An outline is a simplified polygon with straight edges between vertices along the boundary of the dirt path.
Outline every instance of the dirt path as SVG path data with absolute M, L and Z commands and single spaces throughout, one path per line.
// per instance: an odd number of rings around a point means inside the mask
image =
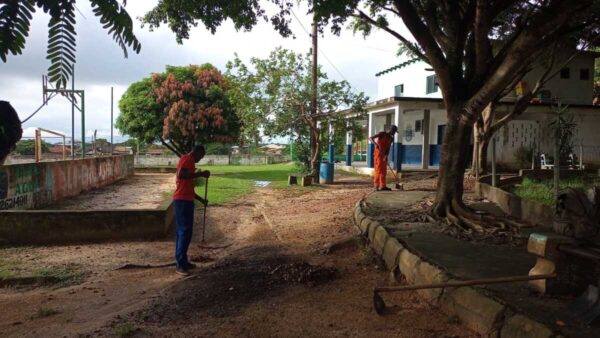
M 2 259 L 17 260 L 28 268 L 75 264 L 88 273 L 84 283 L 63 288 L 0 289 L 0 305 L 10 311 L 0 311 L 0 331 L 3 336 L 28 337 L 127 336 L 143 337 L 160 336 L 183 337 L 321 337 L 325 336 L 376 337 L 471 337 L 476 336 L 412 294 L 393 295 L 387 298 L 388 303 L 403 305 L 395 308 L 396 314 L 385 317 L 376 316 L 371 307 L 371 289 L 374 285 L 387 284 L 388 275 L 375 257 L 354 238 L 356 231 L 351 222 L 352 207 L 371 187 L 364 178 L 343 178 L 341 184 L 306 191 L 263 188 L 235 203 L 208 209 L 206 243 L 199 241 L 202 213 L 198 211 L 194 237 L 190 250 L 190 257 L 201 266 L 191 277 L 181 278 L 174 274 L 172 267 L 148 269 L 116 269 L 127 264 L 167 264 L 172 262 L 173 246 L 172 241 L 114 243 L 91 245 L 5 249 L 0 252 Z M 330 254 L 325 254 L 323 249 L 338 242 Z M 50 315 L 39 309 L 50 309 L 58 312 Z

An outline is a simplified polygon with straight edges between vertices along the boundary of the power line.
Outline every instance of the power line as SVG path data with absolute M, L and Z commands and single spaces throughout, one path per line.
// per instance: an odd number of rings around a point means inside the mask
M 323 56 L 334 69 L 345 81 L 349 83 L 347 79 L 343 74 L 333 63 L 322 49 L 323 48 L 318 47 L 317 49 Z M 291 12 L 292 14 L 296 20 L 300 25 L 305 32 L 310 36 L 311 34 L 305 27 L 292 9 Z

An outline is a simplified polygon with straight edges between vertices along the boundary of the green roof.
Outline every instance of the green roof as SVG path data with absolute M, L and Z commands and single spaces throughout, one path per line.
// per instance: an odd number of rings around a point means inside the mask
M 415 58 L 409 60 L 389 68 L 379 72 L 375 74 L 376 77 L 391 72 L 409 65 L 414 63 L 420 60 L 421 59 Z

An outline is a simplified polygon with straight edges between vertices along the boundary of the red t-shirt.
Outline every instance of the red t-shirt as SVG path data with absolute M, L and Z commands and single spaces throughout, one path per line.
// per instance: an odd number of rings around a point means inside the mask
M 176 177 L 176 189 L 172 199 L 177 200 L 193 201 L 195 196 L 194 192 L 194 188 L 195 184 L 194 179 L 179 179 L 179 173 L 181 169 L 186 169 L 192 175 L 195 171 L 195 162 L 193 156 L 189 154 L 181 156 L 177 166 Z

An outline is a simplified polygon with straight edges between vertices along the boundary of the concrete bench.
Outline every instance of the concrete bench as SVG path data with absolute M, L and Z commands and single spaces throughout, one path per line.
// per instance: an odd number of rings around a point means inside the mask
M 308 175 L 297 174 L 293 174 L 288 176 L 288 184 L 290 185 L 294 185 L 298 184 L 298 179 L 300 179 L 300 185 L 304 187 L 312 185 L 312 181 L 313 177 Z

